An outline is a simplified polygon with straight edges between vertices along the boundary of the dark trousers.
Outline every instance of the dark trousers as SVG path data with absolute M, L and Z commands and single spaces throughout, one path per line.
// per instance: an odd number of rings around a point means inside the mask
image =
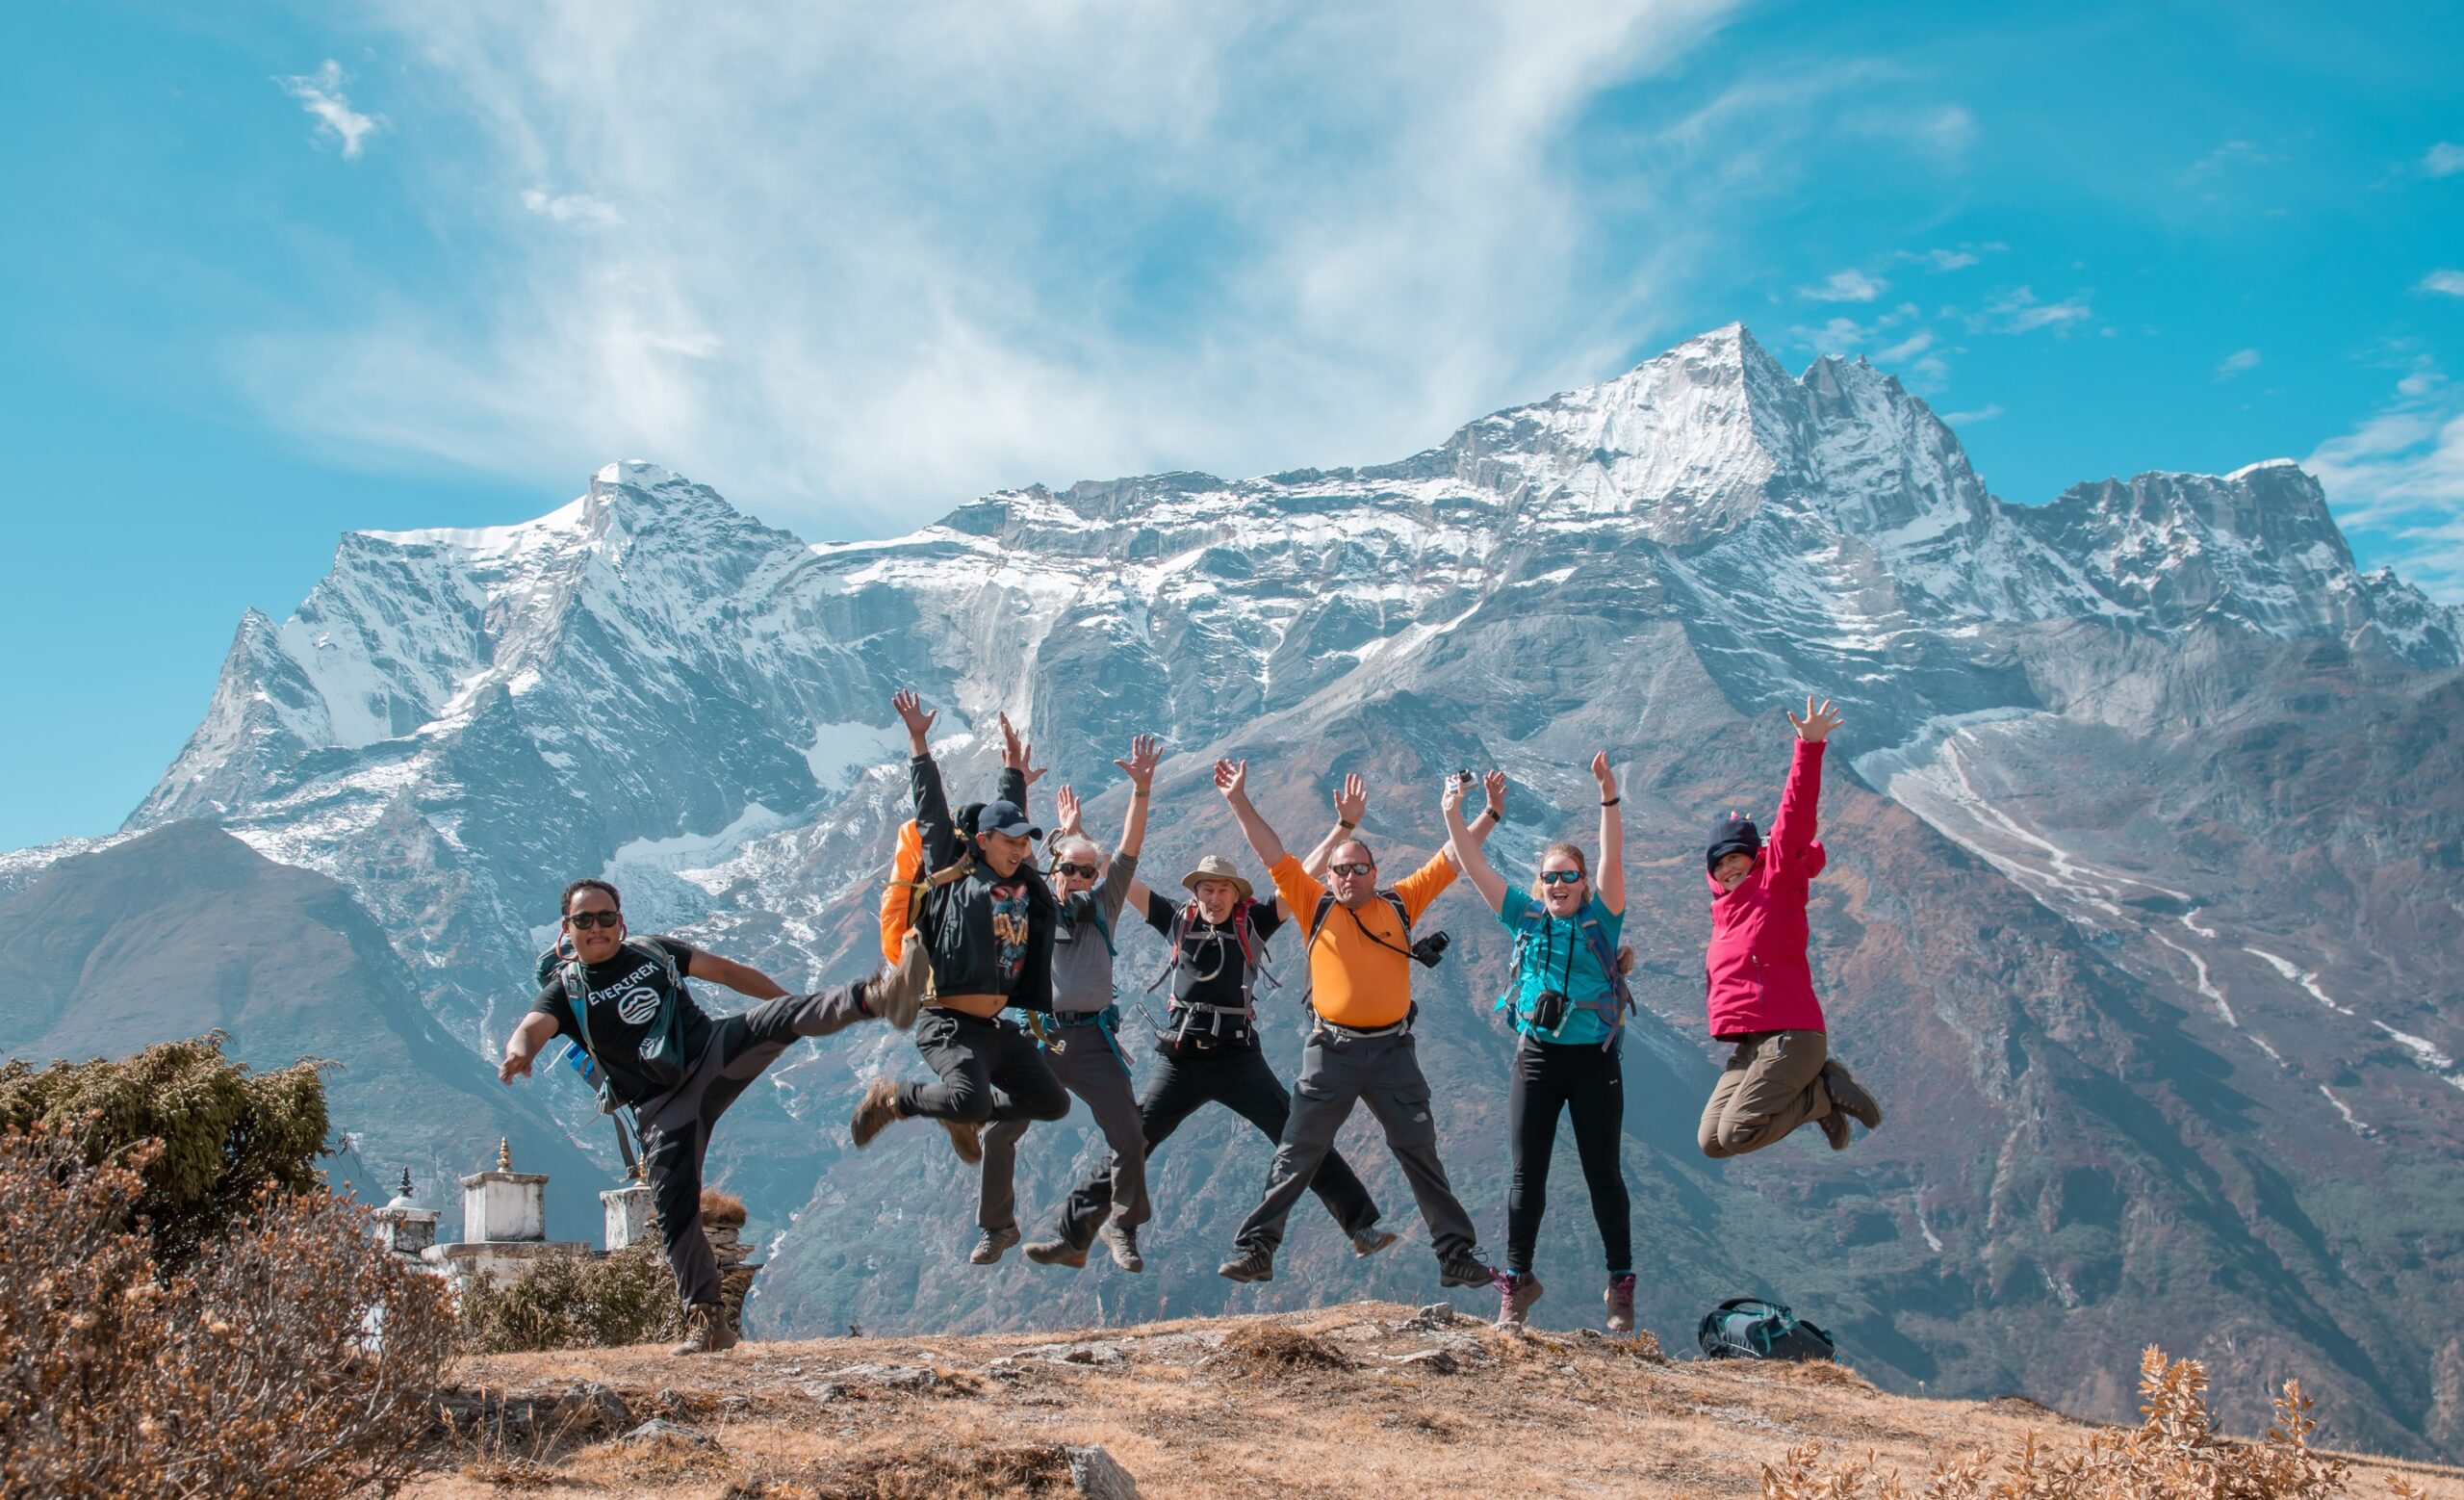
M 686 1304 L 721 1304 L 721 1279 L 703 1226 L 701 1201 L 706 1155 L 715 1122 L 796 1038 L 826 1036 L 870 1015 L 861 1004 L 861 983 L 825 992 L 782 996 L 764 1001 L 750 1011 L 716 1021 L 710 1039 L 680 1083 L 635 1109 L 647 1178 L 680 1297 Z
M 1157 1047 L 1157 1063 L 1142 1093 L 1140 1109 L 1147 1158 L 1196 1110 L 1209 1103 L 1221 1103 L 1251 1124 L 1271 1142 L 1279 1143 L 1289 1119 L 1292 1099 L 1253 1041 L 1200 1049 L 1192 1043 Z M 1375 1226 L 1380 1213 L 1371 1194 L 1339 1153 L 1329 1151 L 1307 1184 L 1348 1235 L 1365 1231 Z M 1111 1205 L 1113 1191 L 1110 1176 L 1101 1172 L 1081 1184 L 1065 1205 L 1061 1223 L 1061 1235 L 1076 1248 L 1088 1247 Z
M 1333 1140 L 1356 1103 L 1366 1103 L 1382 1126 L 1388 1146 L 1402 1168 L 1441 1261 L 1473 1252 L 1477 1236 L 1473 1223 L 1452 1193 L 1438 1154 L 1430 1089 L 1418 1063 L 1415 1039 L 1407 1032 L 1361 1034 L 1322 1024 L 1310 1035 L 1296 1082 L 1296 1099 L 1281 1137 L 1261 1203 L 1238 1228 L 1236 1244 L 1273 1253 L 1281 1244 L 1290 1211 L 1321 1164 L 1331 1156 Z
M 1022 1027 L 1000 1018 L 979 1018 L 950 1009 L 931 1008 L 924 1012 L 913 1032 L 918 1052 L 938 1076 L 937 1084 L 903 1084 L 897 1098 L 903 1114 L 970 1124 L 1014 1120 L 1051 1121 L 1065 1116 L 1070 1097 L 1043 1060 L 1040 1046 Z
M 1621 1167 L 1623 1098 L 1620 1053 L 1614 1046 L 1551 1044 L 1526 1036 L 1520 1042 L 1512 1063 L 1508 1098 L 1512 1172 L 1507 1213 L 1507 1268 L 1520 1274 L 1530 1271 L 1539 1228 L 1546 1206 L 1547 1182 L 1560 1111 L 1570 1114 L 1577 1148 L 1610 1274 L 1631 1271 L 1630 1204 Z
M 1064 1086 L 1087 1105 L 1111 1149 L 1106 1177 L 1109 1201 L 1117 1205 L 1116 1221 L 1133 1230 L 1150 1216 L 1144 1176 L 1145 1141 L 1132 1076 L 1110 1022 L 1061 1026 L 1047 1019 L 1050 1044 L 1043 1059 Z M 987 1231 L 1015 1228 L 1015 1151 L 1031 1123 L 1023 1118 L 994 1124 L 983 1136 L 984 1158 L 980 1177 L 978 1225 Z

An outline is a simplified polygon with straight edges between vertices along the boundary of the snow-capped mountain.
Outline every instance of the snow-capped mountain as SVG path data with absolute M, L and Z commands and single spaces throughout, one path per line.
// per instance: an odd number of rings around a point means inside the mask
M 1502 854 L 1588 826 L 1590 752 L 1606 745 L 1628 786 L 1630 865 L 1652 1013 L 1635 1027 L 1630 1161 L 1659 1274 L 1651 1317 L 1672 1338 L 1718 1296 L 1764 1287 L 1819 1307 L 1882 1378 L 2120 1411 L 2097 1379 L 2119 1343 L 2226 1341 L 2257 1374 L 2301 1373 L 2353 1440 L 2464 1452 L 2464 1340 L 2418 1317 L 2458 1290 L 2447 1209 L 2464 1184 L 2464 1031 L 2452 1010 L 2464 933 L 2458 617 L 2388 573 L 2359 574 L 2315 481 L 2289 463 L 2084 484 L 2040 506 L 1993 497 L 1926 403 L 1864 362 L 1825 358 L 1794 377 L 1732 324 L 1595 386 L 1484 418 L 1401 463 L 1226 481 L 1192 473 L 997 493 L 896 541 L 808 546 L 650 463 L 609 464 L 575 503 L 516 528 L 351 534 L 293 619 L 244 618 L 204 721 L 129 828 L 210 817 L 266 855 L 341 881 L 381 923 L 446 1027 L 479 1050 L 500 1042 L 568 878 L 613 875 L 640 927 L 674 927 L 797 983 L 855 973 L 872 958 L 867 912 L 905 787 L 887 694 L 911 684 L 942 711 L 944 767 L 961 783 L 989 780 L 984 724 L 1007 710 L 1107 828 L 1128 735 L 1167 737 L 1152 872 L 1206 849 L 1239 850 L 1203 774 L 1217 754 L 1245 756 L 1288 833 L 1315 822 L 1330 774 L 1371 773 L 1380 836 L 1426 849 L 1439 770 L 1495 763 L 1515 779 Z M 722 1171 L 780 1235 L 762 1297 L 780 1326 L 1054 1320 L 1219 1306 L 1211 1260 L 1266 1168 L 1261 1149 L 1217 1124 L 1183 1133 L 1158 1164 L 1166 1210 L 1144 1280 L 962 1268 L 968 1184 L 922 1139 L 841 1160 L 835 1125 L 861 1074 L 915 1066 L 902 1041 L 854 1036 L 776 1074 L 780 1087 L 732 1120 Z M 1824 814 L 1835 862 L 1817 901 L 1817 963 L 1841 1049 L 1885 1087 L 1891 1122 L 1844 1157 L 1785 1149 L 1713 1168 L 1690 1145 L 1710 1049 L 1700 1023 L 1700 830 L 1711 811 L 1775 794 L 1790 700 L 1835 697 L 1849 716 Z M 1432 979 L 1425 1048 L 1445 1099 L 1449 1161 L 1477 1204 L 1502 1203 L 1502 1045 L 1485 1020 L 1505 946 L 1468 896 L 1448 897 L 1459 955 Z M 1398 1256 L 1275 1287 L 1293 1302 L 1421 1288 Z M 1030 1137 L 1023 1199 L 1048 1203 L 1082 1141 L 1075 1122 Z M 1562 1261 L 1589 1234 L 1569 1176 L 1543 1252 Z M 0 887 L 38 878 L 40 851 L 0 860 Z

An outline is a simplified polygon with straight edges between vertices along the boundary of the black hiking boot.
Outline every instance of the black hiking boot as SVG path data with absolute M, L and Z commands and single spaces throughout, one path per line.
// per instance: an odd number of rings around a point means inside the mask
M 1086 1247 L 1074 1245 L 1063 1237 L 1026 1244 L 1022 1253 L 1029 1260 L 1039 1264 L 1079 1268 L 1086 1264 L 1088 1252 Z
M 968 1257 L 971 1264 L 983 1266 L 996 1264 L 1009 1248 L 1017 1244 L 1020 1237 L 1019 1231 L 1014 1227 L 997 1229 L 984 1229 Z
M 1452 1255 L 1440 1258 L 1441 1285 L 1469 1287 L 1493 1285 L 1497 1281 L 1499 1273 L 1468 1250 Z
M 1237 1282 L 1271 1282 L 1273 1276 L 1273 1254 L 1265 1249 L 1244 1248 L 1239 1255 L 1221 1265 L 1219 1270 L 1219 1276 Z
M 1857 1082 L 1842 1064 L 1833 1058 L 1824 1063 L 1821 1073 L 1835 1109 L 1861 1124 L 1869 1131 L 1878 1129 L 1883 1120 L 1882 1108 L 1872 1095 Z
M 1398 1241 L 1399 1235 L 1394 1231 L 1373 1225 L 1348 1237 L 1355 1258 L 1365 1258 L 1390 1247 Z

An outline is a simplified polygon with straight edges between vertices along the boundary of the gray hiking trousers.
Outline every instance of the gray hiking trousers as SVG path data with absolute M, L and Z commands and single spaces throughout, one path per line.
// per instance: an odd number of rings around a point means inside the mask
M 1703 1113 L 1697 1141 L 1706 1155 L 1716 1159 L 1746 1153 L 1773 1144 L 1803 1124 L 1829 1116 L 1833 1106 L 1821 1073 L 1827 1057 L 1827 1034 L 1816 1030 L 1784 1030 L 1749 1033 L 1732 1038 L 1735 1046 Z
M 1471 1253 L 1477 1239 L 1474 1224 L 1454 1196 L 1437 1153 L 1431 1092 L 1417 1059 L 1416 1041 L 1408 1031 L 1365 1035 L 1321 1024 L 1309 1038 L 1295 1085 L 1291 1113 L 1273 1160 L 1264 1199 L 1236 1232 L 1239 1247 L 1273 1252 L 1280 1246 L 1289 1214 L 1310 1183 L 1356 1103 L 1366 1103 L 1384 1128 L 1387 1144 L 1403 1170 L 1440 1259 Z
M 861 981 L 826 992 L 778 996 L 741 1014 L 716 1020 L 708 1042 L 680 1083 L 635 1109 L 647 1177 L 680 1294 L 686 1304 L 721 1305 L 721 1279 L 703 1226 L 701 1203 L 705 1159 L 714 1125 L 722 1114 L 797 1038 L 826 1036 L 871 1015 L 863 1006 Z
M 1102 1022 L 1059 1027 L 1047 1017 L 1048 1045 L 1042 1056 L 1056 1077 L 1071 1093 L 1086 1103 L 1111 1149 L 1110 1162 L 1103 1175 L 1108 1180 L 1113 1220 L 1133 1229 L 1150 1217 L 1144 1172 L 1145 1141 L 1132 1077 L 1116 1038 Z M 988 1232 L 1015 1228 L 1014 1172 L 1016 1147 L 1034 1121 L 1025 1118 L 997 1121 L 984 1132 L 977 1223 Z

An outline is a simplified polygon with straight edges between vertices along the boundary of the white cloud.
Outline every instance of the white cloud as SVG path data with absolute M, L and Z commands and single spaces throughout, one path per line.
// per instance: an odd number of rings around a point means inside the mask
M 1998 404 L 1989 404 L 1977 410 L 1954 412 L 1944 416 L 1942 420 L 1954 428 L 1973 425 L 1992 420 L 2004 414 L 2004 408 Z
M 2261 365 L 2262 357 L 2258 349 L 2246 348 L 2230 354 L 2218 366 L 2217 375 L 2218 379 L 2228 379 Z
M 287 76 L 276 80 L 320 123 L 320 129 L 340 142 L 345 159 L 356 159 L 361 155 L 364 139 L 381 127 L 380 118 L 353 111 L 343 91 L 344 72 L 337 62 L 328 58 L 315 74 Z
M 524 207 L 532 214 L 547 218 L 559 224 L 591 229 L 612 228 L 622 222 L 622 217 L 613 206 L 587 194 L 552 194 L 542 189 L 525 189 L 520 195 Z
M 2178 179 L 2186 185 L 2217 175 L 2233 165 L 2272 166 L 2277 159 L 2251 142 L 2237 139 L 2224 142 L 2183 171 Z
M 946 0 L 880 8 L 771 0 L 715 10 L 385 0 L 404 67 L 388 107 L 453 119 L 465 146 L 419 165 L 429 214 L 475 214 L 487 274 L 458 277 L 449 306 L 426 284 L 350 284 L 333 298 L 351 310 L 267 333 L 243 352 L 243 376 L 283 422 L 352 452 L 397 450 L 506 475 L 571 475 L 623 452 L 649 454 L 815 532 L 899 525 L 998 485 L 1203 466 L 1228 473 L 1394 457 L 1438 440 L 1471 413 L 1599 376 L 1666 328 L 1656 314 L 1663 283 L 1716 244 L 1738 135 L 1783 128 L 1751 115 L 1626 141 L 1617 190 L 1604 195 L 1565 147 L 1600 93 L 1674 65 L 1717 25 L 1733 0 L 1616 0 L 1608 4 L 1379 0 L 1370 6 L 1158 7 L 1136 0 L 988 8 Z M 541 219 L 601 233 L 541 237 Z
M 2445 177 L 2464 171 L 2464 147 L 2444 141 L 2432 145 L 2424 155 L 2421 170 L 2432 177 Z
M 2340 522 L 2360 551 L 2381 555 L 2426 591 L 2449 603 L 2464 604 L 2464 395 L 2424 364 L 2399 382 L 2399 396 L 2349 431 L 2322 444 L 2303 463 L 2324 486 Z
M 1957 250 L 1935 248 L 1924 253 L 1923 257 L 1937 273 L 1953 271 L 1979 264 L 1980 255 L 1963 248 Z
M 1798 294 L 1802 297 L 1814 300 L 1866 302 L 1874 300 L 1888 284 L 1853 268 L 1835 272 L 1819 286 L 1800 288 Z
M 2464 271 L 2442 269 L 2430 272 L 2421 284 L 2421 290 L 2451 296 L 2464 297 Z
M 2088 293 L 2081 292 L 2055 303 L 2040 303 L 2028 286 L 2022 286 L 1990 298 L 1984 312 L 1968 316 L 1967 323 L 1970 331 L 2019 335 L 2047 327 L 2066 333 L 2069 325 L 2093 318 Z
M 1935 345 L 1936 335 L 1929 329 L 1920 329 L 1904 340 L 1882 350 L 1873 356 L 1875 364 L 1886 367 L 1895 366 L 1923 354 Z

